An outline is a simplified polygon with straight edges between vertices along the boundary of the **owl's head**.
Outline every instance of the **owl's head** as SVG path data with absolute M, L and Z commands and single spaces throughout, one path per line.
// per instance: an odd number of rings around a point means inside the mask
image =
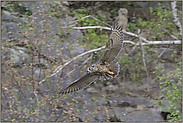
M 87 72 L 92 73 L 94 70 L 95 64 L 91 65 L 91 66 L 87 68 Z
M 120 8 L 118 12 L 120 15 L 127 15 L 128 14 L 128 10 L 125 8 Z

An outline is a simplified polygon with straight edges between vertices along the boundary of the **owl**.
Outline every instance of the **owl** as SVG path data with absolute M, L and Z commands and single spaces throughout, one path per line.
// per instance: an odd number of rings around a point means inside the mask
M 126 8 L 120 8 L 118 12 L 118 16 L 115 20 L 113 24 L 113 25 L 117 26 L 118 25 L 122 27 L 123 31 L 126 31 L 126 26 L 128 21 L 127 17 L 128 11 Z
M 113 27 L 111 28 L 112 30 L 109 38 L 107 43 L 106 44 L 105 49 L 102 56 L 101 57 L 96 63 L 87 68 L 87 72 L 82 76 L 78 79 L 73 82 L 64 89 L 59 92 L 59 94 L 65 94 L 76 91 L 80 90 L 87 87 L 96 80 L 98 79 L 107 80 L 110 78 L 115 78 L 119 73 L 120 66 L 118 62 L 116 63 L 113 62 L 116 58 L 122 49 L 123 45 L 124 35 L 121 26 L 114 26 L 114 29 Z

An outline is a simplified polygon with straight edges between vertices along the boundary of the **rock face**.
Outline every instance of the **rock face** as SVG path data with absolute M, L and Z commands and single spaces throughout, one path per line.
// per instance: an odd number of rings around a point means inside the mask
M 118 79 L 103 81 L 102 82 L 96 81 L 99 84 L 91 84 L 91 86 L 78 92 L 62 96 L 54 97 L 56 92 L 67 85 L 67 83 L 76 79 L 81 75 L 80 70 L 76 70 L 71 74 L 66 74 L 81 64 L 87 57 L 81 59 L 77 59 L 74 63 L 68 66 L 57 75 L 53 76 L 44 83 L 40 85 L 36 91 L 38 99 L 36 98 L 33 92 L 34 88 L 29 86 L 35 82 L 36 83 L 45 78 L 46 71 L 52 72 L 58 66 L 70 60 L 77 55 L 83 53 L 87 49 L 83 46 L 80 46 L 80 41 L 84 40 L 81 31 L 67 28 L 69 23 L 76 20 L 63 11 L 69 10 L 70 2 L 65 1 L 47 2 L 41 2 L 33 1 L 31 2 L 20 2 L 25 8 L 29 8 L 32 14 L 29 16 L 30 20 L 26 17 L 22 17 L 20 11 L 10 12 L 6 9 L 8 5 L 3 1 L 2 8 L 2 44 L 3 42 L 2 51 L 2 66 L 1 70 L 2 76 L 2 102 L 2 114 L 1 112 L 2 121 L 12 121 L 13 119 L 18 121 L 45 122 L 55 121 L 60 122 L 76 121 L 79 122 L 102 122 L 106 121 L 117 122 L 159 122 L 164 121 L 160 114 L 161 110 L 166 111 L 156 104 L 155 96 L 160 92 L 159 86 L 159 82 L 155 82 L 153 79 L 145 80 L 147 79 L 142 80 L 142 83 L 134 82 L 130 82 L 127 80 L 123 81 L 119 75 Z M 15 75 L 20 74 L 22 78 L 18 81 L 15 81 L 15 79 L 19 80 L 18 75 L 13 78 L 10 74 L 6 77 L 6 73 L 11 73 L 10 69 L 5 64 L 10 61 L 14 64 L 12 66 L 16 72 Z M 167 73 L 178 67 L 174 64 L 163 63 L 159 65 L 161 69 L 165 69 Z M 55 11 L 55 7 L 60 13 L 49 15 L 49 10 Z M 11 90 L 11 86 L 13 86 L 20 88 L 21 92 Z M 11 114 L 13 115 L 9 117 L 10 111 L 10 104 L 13 110 L 18 109 Z M 101 10 L 96 13 L 101 16 L 106 13 Z M 101 2 L 96 2 L 94 8 L 97 8 Z M 48 102 L 48 98 L 53 98 L 52 103 Z M 12 82 L 10 86 L 6 86 L 7 82 Z M 167 105 L 168 101 L 164 99 L 163 103 Z M 86 68 L 87 65 L 83 65 L 83 72 Z M 16 96 L 20 100 L 13 100 Z M 12 99 L 12 105 L 8 101 Z M 38 110 L 38 102 L 39 100 L 39 111 Z M 34 76 L 33 82 L 31 76 Z M 161 52 L 158 48 L 157 52 Z M 31 49 L 28 44 L 31 44 Z M 56 61 L 56 64 L 51 62 Z M 26 113 L 30 111 L 32 113 Z M 39 112 L 37 116 L 36 112 Z

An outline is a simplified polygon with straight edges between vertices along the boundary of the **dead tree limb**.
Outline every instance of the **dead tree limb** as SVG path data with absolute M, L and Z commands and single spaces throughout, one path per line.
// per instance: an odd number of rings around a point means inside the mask
M 141 37 L 141 40 L 145 42 L 146 43 L 142 43 L 142 45 L 150 45 L 153 44 L 151 45 L 156 44 L 182 44 L 181 41 L 182 40 L 168 41 L 149 41 L 143 37 Z M 112 29 L 108 27 L 96 26 L 89 26 L 85 27 L 72 27 L 72 29 L 87 29 L 98 28 L 103 29 L 110 30 Z M 139 38 L 140 37 L 136 34 L 129 32 L 124 32 L 125 34 Z M 132 41 L 128 41 L 128 42 L 133 44 Z
M 177 15 L 177 10 L 176 5 L 177 1 L 173 1 L 171 2 L 172 12 L 172 16 L 173 14 L 175 24 L 178 28 L 180 37 L 182 37 L 182 28 L 181 24 Z
M 57 67 L 53 72 L 53 74 L 52 74 L 41 81 L 38 83 L 41 84 L 42 83 L 47 79 L 55 75 L 61 71 L 64 67 L 68 65 L 73 61 L 89 53 L 95 52 L 105 48 L 105 46 L 103 46 L 101 47 L 96 49 L 90 50 L 79 55 L 75 57 L 69 61 L 68 61 L 64 64 Z

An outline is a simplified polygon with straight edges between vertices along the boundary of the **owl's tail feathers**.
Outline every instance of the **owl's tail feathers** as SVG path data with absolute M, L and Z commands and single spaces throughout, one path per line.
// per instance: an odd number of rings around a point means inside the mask
M 117 75 L 118 76 L 120 69 L 120 65 L 117 61 L 116 63 L 112 63 L 111 66 L 114 70 L 114 77 L 113 77 L 114 79 Z

